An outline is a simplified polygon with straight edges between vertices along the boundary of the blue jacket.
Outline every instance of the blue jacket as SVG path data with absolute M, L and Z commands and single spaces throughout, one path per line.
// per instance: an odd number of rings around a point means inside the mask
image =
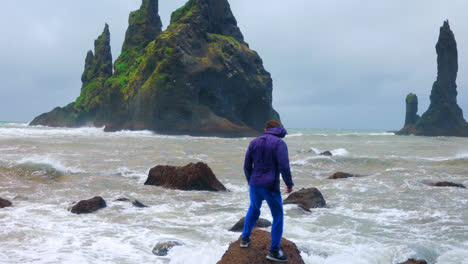
M 281 138 L 284 138 L 288 131 L 281 127 L 275 127 L 267 130 L 264 135 L 257 138 L 251 141 L 245 157 L 244 168 L 245 175 L 249 185 L 260 186 L 264 187 L 273 191 L 280 192 L 280 183 L 279 174 L 281 174 L 285 183 L 288 188 L 292 188 L 294 184 L 293 183 L 290 170 L 287 145 Z

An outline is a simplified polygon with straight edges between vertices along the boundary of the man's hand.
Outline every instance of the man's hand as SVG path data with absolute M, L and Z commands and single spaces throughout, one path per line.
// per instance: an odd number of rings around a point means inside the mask
M 293 188 L 286 188 L 286 193 L 290 193 L 293 192 Z

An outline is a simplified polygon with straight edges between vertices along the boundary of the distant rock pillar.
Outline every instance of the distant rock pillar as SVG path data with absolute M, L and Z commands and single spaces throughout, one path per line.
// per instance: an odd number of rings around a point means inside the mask
M 417 116 L 418 108 L 418 99 L 416 94 L 411 93 L 407 95 L 406 100 L 406 115 L 404 127 L 405 125 L 405 127 L 409 125 L 415 125 L 418 120 L 421 118 L 418 114 Z

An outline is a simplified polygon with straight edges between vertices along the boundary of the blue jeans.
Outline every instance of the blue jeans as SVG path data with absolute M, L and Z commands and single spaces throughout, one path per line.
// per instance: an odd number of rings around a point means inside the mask
M 264 199 L 267 203 L 271 211 L 273 218 L 273 222 L 271 230 L 271 244 L 270 251 L 279 251 L 280 247 L 283 230 L 283 206 L 281 194 L 282 193 L 278 192 L 272 191 L 263 187 L 250 185 L 250 206 L 245 219 L 244 227 L 242 235 L 243 239 L 247 239 L 250 237 L 252 229 L 255 227 L 256 223 L 259 218 L 260 214 L 260 210 Z

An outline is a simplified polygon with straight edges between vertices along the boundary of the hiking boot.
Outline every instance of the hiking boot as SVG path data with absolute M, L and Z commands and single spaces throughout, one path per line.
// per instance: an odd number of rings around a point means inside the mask
M 240 243 L 240 247 L 242 248 L 246 248 L 250 245 L 251 241 L 249 238 L 247 239 L 242 238 L 241 242 Z
M 287 262 L 287 256 L 285 256 L 281 250 L 277 252 L 275 251 L 269 251 L 269 252 L 266 258 L 269 260 L 279 262 Z

